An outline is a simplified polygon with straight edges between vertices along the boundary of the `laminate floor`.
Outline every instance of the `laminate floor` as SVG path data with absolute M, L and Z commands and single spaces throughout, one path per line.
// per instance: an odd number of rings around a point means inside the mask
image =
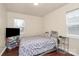
M 19 54 L 18 55 L 19 49 L 17 46 L 16 48 L 15 48 L 11 50 L 6 49 L 2 56 L 18 56 Z M 68 53 L 65 54 L 59 51 L 54 51 L 56 52 L 51 52 L 44 55 L 45 56 L 74 56 Z

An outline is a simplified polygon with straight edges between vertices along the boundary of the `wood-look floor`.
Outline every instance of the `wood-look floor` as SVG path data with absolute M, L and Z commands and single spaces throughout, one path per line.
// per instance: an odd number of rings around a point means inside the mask
M 3 54 L 2 56 L 18 56 L 19 54 L 18 55 L 19 50 L 18 46 L 17 48 L 15 48 L 11 50 L 6 49 L 6 50 Z M 59 51 L 54 51 L 56 52 L 51 52 L 44 55 L 45 56 L 74 56 L 68 53 L 65 54 Z

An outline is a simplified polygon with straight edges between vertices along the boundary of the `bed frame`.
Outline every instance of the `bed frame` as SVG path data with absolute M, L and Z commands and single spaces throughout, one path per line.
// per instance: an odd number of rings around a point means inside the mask
M 52 37 L 56 37 L 57 41 L 56 39 L 56 46 L 53 48 L 44 52 L 37 55 L 35 56 L 43 56 L 48 53 L 58 51 L 58 32 L 54 31 L 51 31 L 50 37 L 51 36 Z
M 42 53 L 35 55 L 36 56 L 43 56 L 48 53 L 57 51 L 57 48 L 55 46 L 54 48 L 46 51 Z

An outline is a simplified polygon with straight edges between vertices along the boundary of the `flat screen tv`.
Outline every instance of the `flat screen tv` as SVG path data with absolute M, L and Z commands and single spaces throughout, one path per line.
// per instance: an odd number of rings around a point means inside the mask
M 6 28 L 6 37 L 18 36 L 20 35 L 20 28 Z

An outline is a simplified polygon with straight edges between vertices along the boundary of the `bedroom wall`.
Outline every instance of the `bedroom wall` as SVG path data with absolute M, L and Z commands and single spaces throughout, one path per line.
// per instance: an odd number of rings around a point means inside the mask
M 42 33 L 42 26 L 43 22 L 42 24 L 42 18 L 40 17 L 28 15 L 18 13 L 14 12 L 7 12 L 8 18 L 7 28 L 8 27 L 14 27 L 14 20 L 15 18 L 24 19 L 25 24 L 24 27 L 24 32 L 22 36 L 27 36 L 38 35 Z
M 0 4 L 0 54 L 1 56 L 2 52 L 5 48 L 5 33 L 6 21 L 6 13 L 5 8 L 3 4 Z
M 44 30 L 42 31 L 49 31 L 53 30 L 58 31 L 59 35 L 61 35 L 66 36 L 67 34 L 66 20 L 66 12 L 74 9 L 79 8 L 79 4 L 74 4 L 76 3 L 72 4 L 68 4 L 58 9 L 53 12 L 50 13 L 43 17 L 44 21 L 44 29 L 43 27 Z M 71 37 L 70 41 L 69 45 L 70 43 L 70 52 L 74 53 L 79 55 L 79 45 L 78 47 L 79 43 L 79 39 L 73 39 L 75 38 L 72 39 Z

